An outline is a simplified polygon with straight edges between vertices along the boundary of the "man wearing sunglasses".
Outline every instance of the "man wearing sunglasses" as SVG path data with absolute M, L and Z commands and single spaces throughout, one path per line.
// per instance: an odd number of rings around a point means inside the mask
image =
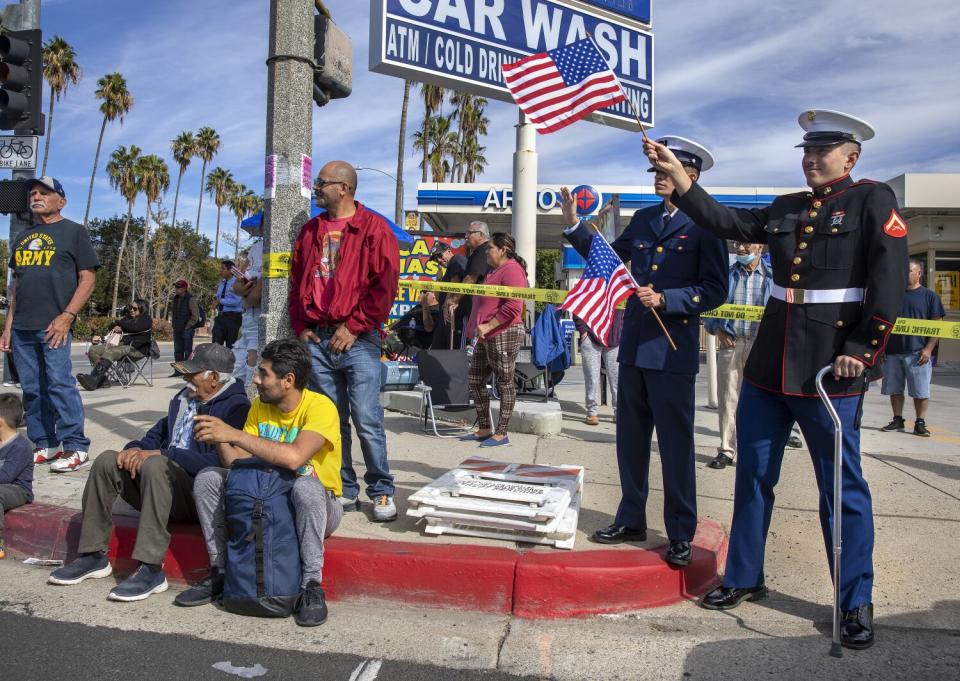
M 366 468 L 365 479 L 367 496 L 373 501 L 373 520 L 386 522 L 397 518 L 393 477 L 389 470 L 382 408 L 379 401 L 381 341 L 379 331 L 387 319 L 397 294 L 399 273 L 399 246 L 387 222 L 354 199 L 358 175 L 350 163 L 333 160 L 322 167 L 315 182 L 316 204 L 324 211 L 301 227 L 293 249 L 288 307 L 292 329 L 310 350 L 313 366 L 309 388 L 327 396 L 336 404 L 340 420 L 342 444 L 342 505 L 359 510 L 359 485 L 351 456 L 351 415 L 358 435 Z

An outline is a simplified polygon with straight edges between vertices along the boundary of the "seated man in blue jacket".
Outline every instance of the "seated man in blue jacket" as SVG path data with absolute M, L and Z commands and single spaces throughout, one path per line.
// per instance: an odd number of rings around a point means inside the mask
M 194 477 L 202 469 L 220 464 L 216 446 L 194 440 L 194 417 L 199 414 L 215 416 L 236 428 L 243 428 L 250 406 L 243 385 L 231 376 L 234 366 L 234 355 L 229 348 L 211 343 L 198 346 L 190 359 L 172 364 L 187 384 L 170 402 L 167 416 L 161 419 L 140 439 L 128 443 L 121 452 L 106 451 L 94 460 L 83 494 L 83 517 L 77 559 L 53 572 L 47 581 L 53 585 L 75 585 L 87 579 L 107 577 L 113 572 L 106 555 L 112 527 L 112 506 L 118 495 L 140 511 L 140 521 L 132 557 L 140 563 L 137 570 L 109 593 L 109 600 L 137 601 L 168 588 L 162 565 L 170 540 L 167 524 L 170 520 L 198 522 L 193 494 Z

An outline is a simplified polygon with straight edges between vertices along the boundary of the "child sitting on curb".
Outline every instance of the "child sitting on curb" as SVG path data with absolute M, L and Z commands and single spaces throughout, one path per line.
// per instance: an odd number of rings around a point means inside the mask
M 33 501 L 33 464 L 32 447 L 26 438 L 17 432 L 23 418 L 23 408 L 19 398 L 12 394 L 2 394 L 0 398 L 0 559 L 5 558 L 4 525 L 4 515 L 8 511 Z

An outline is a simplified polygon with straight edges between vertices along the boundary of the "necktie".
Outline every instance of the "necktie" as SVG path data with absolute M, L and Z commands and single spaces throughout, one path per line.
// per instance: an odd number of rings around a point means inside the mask
M 662 220 L 663 228 L 666 229 L 672 219 L 672 215 L 668 212 L 664 212 L 662 216 Z

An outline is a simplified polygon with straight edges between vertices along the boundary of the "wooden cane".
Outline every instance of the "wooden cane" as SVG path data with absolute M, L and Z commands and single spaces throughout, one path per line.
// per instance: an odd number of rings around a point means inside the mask
M 649 309 L 652 313 L 671 346 L 672 350 L 677 351 L 677 347 L 674 342 L 669 332 L 665 326 L 661 318 L 654 307 L 650 307 Z M 591 221 L 590 224 L 601 238 L 605 238 L 595 222 Z M 636 288 L 640 287 L 633 278 L 632 273 L 630 273 L 631 280 Z

